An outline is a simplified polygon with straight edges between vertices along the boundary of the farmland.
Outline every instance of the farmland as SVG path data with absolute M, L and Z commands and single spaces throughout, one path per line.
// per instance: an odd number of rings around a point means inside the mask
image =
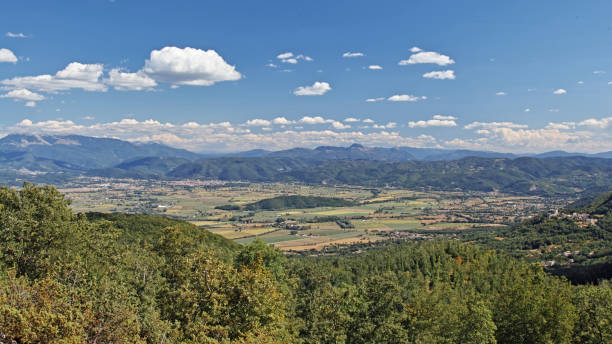
M 380 241 L 398 237 L 411 238 L 425 236 L 452 235 L 459 231 L 492 226 L 505 226 L 514 222 L 567 204 L 571 199 L 508 195 L 497 193 L 467 192 L 449 192 L 344 186 L 310 186 L 298 184 L 270 183 L 230 183 L 218 181 L 166 181 L 93 178 L 80 178 L 59 187 L 72 199 L 72 208 L 77 212 L 102 212 L 139 213 L 165 216 L 188 221 L 202 228 L 242 244 L 251 242 L 258 238 L 283 250 L 320 250 L 327 246 Z M 253 211 L 245 210 L 245 205 L 271 198 L 291 195 L 338 198 L 350 201 L 350 205 L 338 207 L 319 207 L 303 209 L 259 210 Z M 233 210 L 225 210 L 216 208 L 230 205 Z

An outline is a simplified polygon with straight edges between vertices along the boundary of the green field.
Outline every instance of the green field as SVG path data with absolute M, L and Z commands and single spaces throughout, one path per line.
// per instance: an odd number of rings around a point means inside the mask
M 131 183 L 107 181 L 98 185 L 89 183 L 86 187 L 62 190 L 73 200 L 72 207 L 77 212 L 97 211 L 108 212 L 142 213 L 166 216 L 188 221 L 202 228 L 240 243 L 247 243 L 259 238 L 284 250 L 318 249 L 325 246 L 350 242 L 387 240 L 395 232 L 457 231 L 491 225 L 502 225 L 552 207 L 557 200 L 528 196 L 522 197 L 483 193 L 433 192 L 387 188 L 335 187 L 275 183 L 207 184 L 194 184 L 190 181 L 174 182 L 131 181 Z M 352 205 L 344 207 L 322 207 L 303 209 L 267 210 L 249 211 L 244 209 L 245 205 L 266 199 L 289 195 L 341 198 L 351 201 Z M 240 210 L 228 211 L 214 208 L 223 205 L 241 206 Z

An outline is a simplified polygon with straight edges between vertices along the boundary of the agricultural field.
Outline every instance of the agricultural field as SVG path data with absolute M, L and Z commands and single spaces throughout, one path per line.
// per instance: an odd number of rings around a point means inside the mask
M 78 212 L 113 212 L 161 215 L 188 221 L 199 227 L 241 243 L 248 243 L 258 238 L 281 249 L 290 251 L 319 250 L 328 246 L 372 242 L 394 238 L 411 238 L 430 233 L 455 233 L 459 231 L 483 227 L 504 226 L 539 213 L 563 206 L 572 199 L 515 196 L 493 193 L 440 192 L 383 188 L 312 186 L 297 184 L 263 183 L 231 183 L 216 181 L 179 181 L 125 180 L 97 178 L 81 178 L 60 187 L 71 198 L 73 209 Z M 244 206 L 258 201 L 277 197 L 294 195 L 333 198 L 340 198 L 351 202 L 350 206 L 248 211 Z

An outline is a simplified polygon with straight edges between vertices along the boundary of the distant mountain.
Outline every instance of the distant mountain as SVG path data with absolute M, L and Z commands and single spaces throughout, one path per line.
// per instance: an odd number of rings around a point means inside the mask
M 180 179 L 207 179 L 257 181 L 271 181 L 276 180 L 278 175 L 291 171 L 312 166 L 313 162 L 300 159 L 278 158 L 269 157 L 261 158 L 237 158 L 225 158 L 203 159 L 193 162 L 183 164 L 168 173 L 166 177 Z
M 91 170 L 87 172 L 88 175 L 95 176 L 102 176 L 116 178 L 154 179 L 164 178 L 173 170 L 179 166 L 190 163 L 192 161 L 184 158 L 170 157 L 148 157 L 129 160 L 112 167 Z
M 274 157 L 246 158 L 225 158 L 203 159 L 195 161 L 188 161 L 169 171 L 178 160 L 169 165 L 163 158 L 143 159 L 130 163 L 119 165 L 112 169 L 96 170 L 90 172 L 105 177 L 128 176 L 136 177 L 146 175 L 148 169 L 155 172 L 147 173 L 156 178 L 183 179 L 211 179 L 260 182 L 297 182 L 311 184 L 344 184 L 376 187 L 429 188 L 438 190 L 497 191 L 514 193 L 547 195 L 597 192 L 602 189 L 612 189 L 612 159 L 576 157 L 542 158 L 523 157 L 514 159 L 470 157 L 451 161 L 386 161 L 358 160 L 326 160 L 279 158 Z
M 321 146 L 313 149 L 305 148 L 294 148 L 286 150 L 274 151 L 261 150 L 261 149 L 228 154 L 225 156 L 244 157 L 277 157 L 299 159 L 306 159 L 323 161 L 334 160 L 365 160 L 388 161 L 448 161 L 457 160 L 469 157 L 492 158 L 503 158 L 512 159 L 520 157 L 535 157 L 540 158 L 577 156 L 607 158 L 612 158 L 612 151 L 608 152 L 593 154 L 579 153 L 570 153 L 563 151 L 555 151 L 538 154 L 524 154 L 518 155 L 510 153 L 503 153 L 488 151 L 464 150 L 456 150 L 432 148 L 399 147 L 395 148 L 369 147 L 365 147 L 359 144 L 354 144 L 348 147 L 326 146 Z M 220 157 L 220 155 L 207 157 Z
M 404 161 L 413 160 L 416 158 L 409 153 L 396 148 L 365 147 L 359 144 L 354 144 L 348 147 L 322 146 L 312 149 L 297 148 L 289 150 L 272 152 L 266 156 L 273 157 L 295 158 L 317 160 L 368 160 L 391 161 Z
M 0 139 L 0 153 L 14 153 L 18 152 L 29 153 L 35 159 L 51 159 L 73 167 L 84 169 L 102 168 L 116 165 L 130 159 L 153 156 L 162 157 L 174 157 L 190 159 L 197 159 L 199 155 L 185 150 L 173 148 L 155 143 L 132 143 L 116 139 L 91 137 L 75 135 L 60 136 L 56 135 L 35 135 L 13 134 Z

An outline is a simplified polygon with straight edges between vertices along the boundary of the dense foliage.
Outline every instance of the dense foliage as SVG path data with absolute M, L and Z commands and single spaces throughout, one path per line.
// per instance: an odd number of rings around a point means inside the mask
M 529 260 L 549 262 L 548 270 L 556 274 L 563 275 L 575 283 L 596 282 L 601 279 L 612 279 L 612 193 L 608 192 L 581 200 L 571 205 L 556 215 L 550 214 L 542 214 L 509 227 L 492 230 L 477 231 L 473 233 L 467 232 L 459 234 L 462 239 L 477 243 L 506 252 L 518 257 L 525 257 Z
M 598 285 L 573 286 L 565 280 L 546 274 L 541 267 L 457 241 L 431 241 L 418 244 L 391 244 L 352 256 L 287 258 L 279 251 L 259 241 L 245 246 L 240 246 L 183 222 L 141 215 L 72 214 L 66 199 L 55 188 L 26 185 L 20 190 L 0 188 L 0 339 L 7 342 L 28 343 L 573 343 L 609 343 L 612 339 L 612 286 L 604 280 Z
M 291 196 L 280 196 L 262 200 L 245 205 L 246 210 L 271 210 L 294 209 L 298 209 L 322 207 L 342 207 L 354 205 L 353 202 L 340 198 L 336 198 L 312 196 L 289 195 Z

